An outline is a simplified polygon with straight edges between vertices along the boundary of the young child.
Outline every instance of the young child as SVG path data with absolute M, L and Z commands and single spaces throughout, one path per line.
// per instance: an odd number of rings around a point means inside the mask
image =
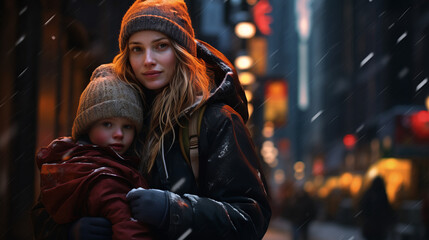
M 55 140 L 48 146 L 40 150 L 35 159 L 40 170 L 41 184 L 41 201 L 55 221 L 60 224 L 72 222 L 84 216 L 106 217 L 112 223 L 113 239 L 152 239 L 148 226 L 132 218 L 126 195 L 133 188 L 142 187 L 147 189 L 147 183 L 135 168 L 138 163 L 138 158 L 133 156 L 134 142 L 135 137 L 141 129 L 143 124 L 142 104 L 139 94 L 131 86 L 118 78 L 108 65 L 102 65 L 95 70 L 91 77 L 91 81 L 81 95 L 77 112 L 72 129 L 72 138 L 59 138 Z

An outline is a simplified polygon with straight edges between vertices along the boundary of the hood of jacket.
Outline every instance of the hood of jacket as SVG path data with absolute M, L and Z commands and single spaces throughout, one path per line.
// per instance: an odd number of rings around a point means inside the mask
M 240 114 L 244 121 L 247 122 L 248 118 L 247 100 L 242 86 L 239 80 L 236 70 L 229 60 L 220 52 L 209 44 L 197 39 L 197 57 L 204 60 L 208 69 L 214 73 L 214 80 L 215 88 L 211 90 L 211 94 L 207 102 L 218 102 L 226 104 L 233 108 L 236 112 Z
M 40 170 L 40 174 L 41 200 L 48 212 L 57 222 L 62 223 L 68 222 L 80 217 L 81 211 L 75 211 L 82 208 L 85 212 L 85 204 L 88 196 L 88 192 L 93 184 L 106 177 L 120 179 L 129 183 L 130 187 L 139 186 L 145 186 L 146 184 L 139 174 L 138 171 L 131 167 L 130 163 L 138 159 L 124 158 L 118 154 L 111 148 L 100 147 L 95 145 L 86 145 L 74 143 L 70 138 L 60 138 L 55 140 L 46 147 L 41 149 L 36 156 L 36 162 Z

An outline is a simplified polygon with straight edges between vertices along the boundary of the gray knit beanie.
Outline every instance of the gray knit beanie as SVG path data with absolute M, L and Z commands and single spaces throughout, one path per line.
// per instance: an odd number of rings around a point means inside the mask
M 130 119 L 135 125 L 138 132 L 141 130 L 143 122 L 143 114 L 141 98 L 138 92 L 127 83 L 119 79 L 119 78 L 114 72 L 112 64 L 105 64 L 98 67 L 93 73 L 89 83 L 81 95 L 75 119 L 73 123 L 72 132 L 72 137 L 75 141 L 81 136 L 88 133 L 89 127 L 98 120 L 106 118 L 123 117 Z
M 119 45 L 120 51 L 124 51 L 127 42 L 129 38 L 133 33 L 144 30 L 152 30 L 162 32 L 182 46 L 190 53 L 194 56 L 196 56 L 196 45 L 194 32 L 186 4 L 183 0 L 136 0 L 123 17 L 119 38 Z

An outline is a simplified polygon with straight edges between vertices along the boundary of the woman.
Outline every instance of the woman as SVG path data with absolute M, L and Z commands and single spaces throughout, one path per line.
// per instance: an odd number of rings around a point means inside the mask
M 153 189 L 134 189 L 127 195 L 134 217 L 138 220 L 152 225 L 156 235 L 161 239 L 261 239 L 267 229 L 271 214 L 270 208 L 258 156 L 245 124 L 248 117 L 246 98 L 231 64 L 222 54 L 206 43 L 196 40 L 186 5 L 183 0 L 136 1 L 129 9 L 123 18 L 119 40 L 120 52 L 114 59 L 114 67 L 118 74 L 126 81 L 138 84 L 141 88 L 148 115 L 145 120 L 150 129 L 141 136 L 148 136 L 143 140 L 141 172 L 149 178 L 149 184 Z M 205 107 L 200 129 L 198 146 L 199 152 L 199 170 L 197 176 L 193 174 L 191 166 L 185 159 L 181 152 L 178 134 L 183 122 L 192 113 L 201 107 Z M 100 222 L 100 218 L 84 218 L 71 227 L 84 235 L 92 231 L 94 222 Z M 100 225 L 101 232 L 107 231 L 110 226 Z

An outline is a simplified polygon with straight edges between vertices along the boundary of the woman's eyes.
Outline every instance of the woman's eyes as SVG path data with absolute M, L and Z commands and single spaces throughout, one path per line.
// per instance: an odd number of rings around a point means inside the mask
M 163 50 L 169 47 L 169 43 L 165 42 L 160 42 L 162 43 L 157 43 L 157 44 L 153 46 L 155 50 Z M 141 52 L 145 50 L 142 47 L 138 46 L 131 46 L 130 49 L 131 52 Z
M 137 52 L 141 51 L 141 48 L 139 47 L 131 47 L 130 51 L 131 49 L 131 52 Z
M 168 47 L 169 46 L 168 43 L 166 43 L 162 42 L 164 43 L 159 43 L 157 46 L 158 49 L 164 49 Z

